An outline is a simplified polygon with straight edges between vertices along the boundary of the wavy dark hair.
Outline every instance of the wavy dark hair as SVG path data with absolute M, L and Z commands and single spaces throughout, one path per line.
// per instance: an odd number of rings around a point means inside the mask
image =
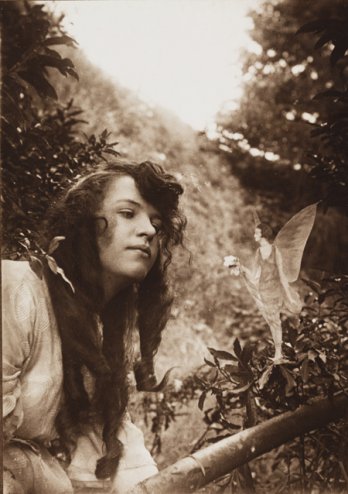
M 269 242 L 273 242 L 274 238 L 275 238 L 275 234 L 272 228 L 269 224 L 264 222 L 260 222 L 255 228 L 256 229 L 260 229 L 262 237 L 266 239 Z
M 137 164 L 116 162 L 106 164 L 77 181 L 49 212 L 45 226 L 45 249 L 56 235 L 65 237 L 52 255 L 74 287 L 75 293 L 63 279 L 46 268 L 45 272 L 62 343 L 64 401 L 56 420 L 56 427 L 66 452 L 73 452 L 78 436 L 89 421 L 101 421 L 103 428 L 103 439 L 107 453 L 97 462 L 96 473 L 97 478 L 107 478 L 115 472 L 122 452 L 122 445 L 116 436 L 123 419 L 128 400 L 127 379 L 130 362 L 130 332 L 135 327 L 139 328 L 141 357 L 134 367 L 138 390 L 152 390 L 158 387 L 154 372 L 153 359 L 161 340 L 161 334 L 168 320 L 172 301 L 167 278 L 167 268 L 171 261 L 173 247 L 183 243 L 183 236 L 186 220 L 178 206 L 183 189 L 173 176 L 165 172 L 159 165 L 148 161 Z M 96 214 L 112 180 L 117 176 L 132 176 L 141 196 L 161 213 L 162 223 L 159 253 L 154 265 L 143 281 L 125 288 L 104 305 L 100 263 L 97 242 L 99 228 L 96 219 Z M 95 379 L 95 391 L 92 397 L 86 384 L 86 369 Z M 105 231 L 109 224 L 105 218 Z

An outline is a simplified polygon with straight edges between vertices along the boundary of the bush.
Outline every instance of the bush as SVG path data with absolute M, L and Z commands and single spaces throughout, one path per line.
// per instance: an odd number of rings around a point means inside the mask
M 56 20 L 39 5 L 16 1 L 1 3 L 1 19 L 3 31 L 3 75 L 2 150 L 4 158 L 3 163 L 3 220 L 4 226 L 3 239 L 4 255 L 17 259 L 31 244 L 34 250 L 39 230 L 39 226 L 48 207 L 66 184 L 70 183 L 77 174 L 88 170 L 108 155 L 119 155 L 114 149 L 115 143 L 109 143 L 110 134 L 106 130 L 100 135 L 80 135 L 79 126 L 84 123 L 81 108 L 74 106 L 73 101 L 64 104 L 58 101 L 56 92 L 50 81 L 50 70 L 54 70 L 65 76 L 72 76 L 78 78 L 73 62 L 68 58 L 64 58 L 52 47 L 74 44 L 74 40 L 64 33 L 60 24 L 61 19 Z

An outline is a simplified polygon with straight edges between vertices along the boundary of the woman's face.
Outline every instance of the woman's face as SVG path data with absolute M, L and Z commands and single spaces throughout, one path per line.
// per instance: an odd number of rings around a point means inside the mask
M 116 177 L 110 182 L 105 196 L 97 215 L 106 218 L 108 223 L 106 230 L 101 232 L 97 240 L 99 249 L 99 255 L 102 268 L 102 278 L 106 295 L 109 299 L 121 289 L 130 284 L 144 279 L 153 266 L 159 252 L 159 233 L 162 223 L 161 216 L 159 212 L 141 196 L 132 176 L 124 176 Z

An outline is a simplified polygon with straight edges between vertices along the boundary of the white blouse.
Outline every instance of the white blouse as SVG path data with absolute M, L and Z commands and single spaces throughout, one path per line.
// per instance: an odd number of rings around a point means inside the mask
M 62 386 L 63 376 L 61 346 L 60 338 L 46 282 L 35 274 L 26 261 L 2 261 L 2 270 L 3 392 L 3 409 L 5 441 L 12 438 L 35 441 L 45 445 L 57 436 L 54 424 L 62 399 Z M 149 452 L 145 447 L 142 432 L 126 418 L 118 436 L 124 445 L 124 452 L 115 478 L 112 482 L 113 487 L 112 492 L 125 492 L 125 487 L 129 487 L 157 472 L 156 466 Z M 97 459 L 103 455 L 103 445 L 100 432 L 97 427 L 78 440 L 78 446 L 68 470 L 70 479 L 94 484 L 98 482 L 94 474 Z

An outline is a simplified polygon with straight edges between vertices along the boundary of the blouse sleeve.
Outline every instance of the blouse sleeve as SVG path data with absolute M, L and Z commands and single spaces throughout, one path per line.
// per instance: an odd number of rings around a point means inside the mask
M 116 474 L 112 480 L 112 485 L 111 494 L 122 492 L 126 492 L 137 484 L 145 479 L 158 473 L 157 465 L 145 445 L 142 431 L 131 422 L 130 418 L 126 418 L 121 429 L 118 437 L 124 443 L 124 451 Z
M 23 420 L 23 409 L 21 401 L 21 389 L 20 376 L 30 357 L 30 350 L 34 331 L 36 312 L 36 304 L 32 293 L 29 287 L 22 283 L 15 285 L 6 282 L 9 280 L 3 280 L 2 303 L 3 310 L 2 319 L 3 368 L 3 417 L 4 437 L 5 441 L 11 439 Z
M 148 450 L 145 448 L 143 433 L 131 421 L 127 414 L 119 431 L 118 437 L 125 447 L 115 476 L 109 480 L 108 485 L 111 480 L 111 493 L 125 492 L 136 484 L 158 472 L 156 464 Z M 95 476 L 95 471 L 97 460 L 102 457 L 104 453 L 100 427 L 96 426 L 78 439 L 77 447 L 75 451 L 71 462 L 68 468 L 68 475 L 75 487 L 103 487 L 104 482 L 98 480 Z

